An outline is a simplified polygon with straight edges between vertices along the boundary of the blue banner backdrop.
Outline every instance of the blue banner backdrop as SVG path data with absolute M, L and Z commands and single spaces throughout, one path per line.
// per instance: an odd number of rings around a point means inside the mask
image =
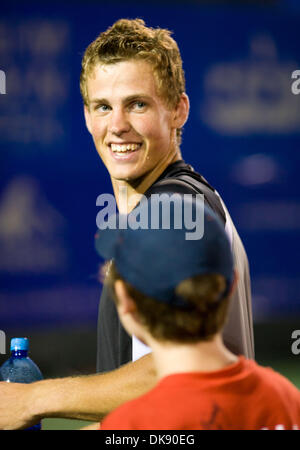
M 299 38 L 300 10 L 281 6 L 275 8 L 156 4 L 143 5 L 94 2 L 45 2 L 41 4 L 30 2 L 18 2 L 15 9 L 10 2 L 1 6 L 0 27 L 0 64 L 2 87 L 0 98 L 1 191 L 0 202 L 0 328 L 5 330 L 12 326 L 24 325 L 50 327 L 66 323 L 95 323 L 101 286 L 96 279 L 100 261 L 95 252 L 93 239 L 96 228 L 96 199 L 99 194 L 112 192 L 110 179 L 95 150 L 92 140 L 85 127 L 79 87 L 80 64 L 84 50 L 95 37 L 119 18 L 143 18 L 148 25 L 172 30 L 181 50 L 191 105 L 190 117 L 184 131 L 182 149 L 183 157 L 210 181 L 222 195 L 232 215 L 247 250 L 251 268 L 254 312 L 255 321 L 300 315 L 299 239 L 300 219 L 299 182 L 300 106 L 300 84 L 293 72 L 300 69 L 300 43 Z

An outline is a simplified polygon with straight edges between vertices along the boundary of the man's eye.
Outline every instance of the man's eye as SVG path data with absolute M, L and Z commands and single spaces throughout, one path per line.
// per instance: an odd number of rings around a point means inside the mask
M 135 102 L 134 102 L 132 106 L 133 106 L 133 110 L 134 109 L 140 110 L 145 108 L 146 107 L 146 103 L 142 101 L 137 101 Z
M 109 106 L 105 104 L 104 104 L 97 106 L 97 110 L 101 112 L 107 112 L 109 110 Z

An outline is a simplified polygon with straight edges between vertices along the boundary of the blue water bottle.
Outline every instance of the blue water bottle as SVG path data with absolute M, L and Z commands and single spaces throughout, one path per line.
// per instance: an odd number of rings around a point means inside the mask
M 0 368 L 0 379 L 7 382 L 22 383 L 29 383 L 43 379 L 41 372 L 37 365 L 27 356 L 29 346 L 27 338 L 12 338 L 11 341 L 11 356 Z M 41 423 L 40 423 L 26 429 L 29 430 L 41 430 Z

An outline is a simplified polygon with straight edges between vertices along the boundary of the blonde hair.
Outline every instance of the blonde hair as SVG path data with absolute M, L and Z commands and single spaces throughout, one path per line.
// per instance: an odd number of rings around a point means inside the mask
M 158 93 L 164 101 L 167 107 L 172 109 L 178 105 L 181 94 L 185 92 L 185 79 L 180 52 L 176 42 L 171 36 L 171 32 L 166 29 L 147 27 L 142 19 L 120 19 L 105 31 L 100 34 L 87 48 L 82 59 L 82 67 L 80 77 L 80 90 L 85 105 L 89 106 L 89 101 L 87 89 L 87 79 L 92 73 L 96 65 L 101 64 L 111 64 L 127 60 L 143 60 L 149 62 L 153 67 Z M 177 129 L 177 140 L 179 144 L 181 140 L 181 129 Z

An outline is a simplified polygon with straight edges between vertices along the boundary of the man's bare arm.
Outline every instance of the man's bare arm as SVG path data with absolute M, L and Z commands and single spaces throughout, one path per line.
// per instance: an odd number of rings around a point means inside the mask
M 26 385 L 11 383 L 0 383 L 0 429 L 26 428 L 44 418 L 54 417 L 69 418 L 93 421 L 100 421 L 107 414 L 121 404 L 143 394 L 155 385 L 156 376 L 151 353 L 136 361 L 127 364 L 113 371 L 94 375 L 45 380 Z

